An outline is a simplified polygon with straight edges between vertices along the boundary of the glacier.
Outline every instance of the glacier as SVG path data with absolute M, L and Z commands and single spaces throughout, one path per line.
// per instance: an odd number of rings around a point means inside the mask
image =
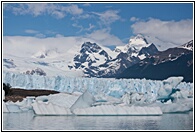
M 13 88 L 34 89 L 42 89 L 55 90 L 61 92 L 66 92 L 70 93 L 77 92 L 82 92 L 82 93 L 86 90 L 88 90 L 91 94 L 95 95 L 103 93 L 103 94 L 117 98 L 121 98 L 126 92 L 139 92 L 148 94 L 149 99 L 151 96 L 152 98 L 158 95 L 159 88 L 163 88 L 163 81 L 156 80 L 136 79 L 114 79 L 106 78 L 108 79 L 100 78 L 84 78 L 76 77 L 54 76 L 47 76 L 29 75 L 18 73 L 13 73 L 3 71 L 3 82 L 5 83 L 9 83 Z M 181 82 L 176 86 L 175 87 L 180 89 L 181 91 L 185 91 L 189 93 L 192 93 L 193 84 L 191 83 Z
M 9 102 L 3 103 L 3 112 L 21 112 L 32 109 L 34 110 L 35 114 L 40 115 L 160 115 L 163 113 L 167 113 L 184 112 L 189 111 L 193 109 L 193 101 L 191 97 L 193 96 L 193 83 L 180 82 L 183 80 L 183 77 L 170 77 L 162 81 L 155 80 L 137 79 L 117 79 L 89 78 L 69 77 L 61 76 L 55 76 L 51 77 L 47 76 L 27 75 L 18 73 L 12 73 L 4 71 L 3 74 L 3 83 L 9 83 L 13 88 L 36 89 L 42 89 L 55 90 L 61 92 L 58 94 L 52 94 L 48 96 L 31 97 L 27 97 L 21 102 L 15 102 L 17 103 Z

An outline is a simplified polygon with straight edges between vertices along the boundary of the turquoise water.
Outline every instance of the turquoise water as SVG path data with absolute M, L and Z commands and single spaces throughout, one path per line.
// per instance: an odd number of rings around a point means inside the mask
M 193 130 L 193 112 L 173 114 L 164 114 L 161 116 L 35 116 L 33 112 L 29 111 L 30 112 L 16 113 L 3 113 L 3 130 Z

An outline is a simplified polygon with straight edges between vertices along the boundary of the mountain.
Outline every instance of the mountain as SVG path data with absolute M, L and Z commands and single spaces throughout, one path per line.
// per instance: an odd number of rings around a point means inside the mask
M 186 43 L 181 46 L 180 47 L 193 51 L 193 40 L 190 41 Z
M 72 64 L 71 62 L 68 66 L 69 68 L 74 70 L 79 69 L 83 71 L 86 77 L 99 77 L 98 72 L 107 67 L 106 64 L 112 60 L 112 58 L 108 53 L 106 49 L 100 46 L 95 43 L 87 42 L 86 42 L 81 45 L 81 48 L 78 54 L 77 53 L 73 59 Z
M 159 51 L 164 51 L 170 48 L 173 48 L 178 46 L 178 45 L 172 42 L 165 41 L 157 37 L 145 35 L 143 35 L 148 42 L 148 43 L 152 43 L 156 46 Z
M 162 80 L 171 76 L 182 76 L 184 77 L 184 81 L 189 82 L 193 82 L 193 50 L 192 52 L 193 46 L 193 41 L 191 41 L 181 46 L 173 48 L 170 48 L 164 51 L 159 52 L 152 56 L 150 56 L 141 61 L 134 65 L 128 68 L 119 75 L 118 78 L 142 78 L 158 80 Z
M 15 73 L 20 73 L 33 75 L 48 76 L 60 76 L 58 75 L 65 76 L 73 77 L 77 76 L 81 77 L 84 75 L 82 71 L 78 70 L 72 71 L 71 72 L 67 64 L 71 63 L 70 62 L 73 58 L 79 47 L 73 46 L 73 48 L 69 49 L 61 50 L 59 47 L 55 48 L 45 47 L 47 48 L 34 49 L 31 51 L 28 50 L 21 52 L 16 51 L 15 53 L 7 51 L 5 52 L 3 56 L 3 71 L 7 71 Z M 20 46 L 15 47 L 18 48 L 18 47 Z
M 149 56 L 156 54 L 158 50 L 154 44 L 148 44 L 147 40 L 141 35 L 140 34 L 135 37 L 130 39 L 128 44 L 124 46 L 120 46 L 116 47 L 114 51 L 109 50 L 102 46 L 97 45 L 99 44 L 88 42 L 84 42 L 86 43 L 82 44 L 80 50 L 78 54 L 76 54 L 71 64 L 69 64 L 69 68 L 73 70 L 75 69 L 79 69 L 83 71 L 86 77 L 100 77 L 109 78 L 107 77 L 113 78 L 117 75 L 124 71 L 127 68 L 132 65 Z
M 30 43 L 25 43 L 21 44 L 17 42 L 13 44 L 8 41 L 4 47 L 4 51 L 3 60 L 3 71 L 7 71 L 16 73 L 20 73 L 33 75 L 48 76 L 57 76 L 80 77 L 87 77 L 110 78 L 115 78 L 121 75 L 121 73 L 131 67 L 137 66 L 139 64 L 143 66 L 146 64 L 150 64 L 157 65 L 164 62 L 173 61 L 177 59 L 183 55 L 187 55 L 191 51 L 192 53 L 193 47 L 193 40 L 181 46 L 177 47 L 173 47 L 166 50 L 159 50 L 165 42 L 168 47 L 170 43 L 159 40 L 158 42 L 154 37 L 155 42 L 151 42 L 152 37 L 147 37 L 143 35 L 139 34 L 134 37 L 131 37 L 126 45 L 122 46 L 117 46 L 113 51 L 108 48 L 94 42 L 94 44 L 92 41 L 84 42 L 84 40 L 78 39 L 76 43 L 70 44 L 65 41 L 65 48 L 62 43 L 62 45 L 55 46 L 55 45 L 48 46 L 47 44 L 41 44 L 38 46 L 31 45 Z M 159 41 L 162 44 L 158 44 Z M 151 40 L 148 39 L 151 38 Z

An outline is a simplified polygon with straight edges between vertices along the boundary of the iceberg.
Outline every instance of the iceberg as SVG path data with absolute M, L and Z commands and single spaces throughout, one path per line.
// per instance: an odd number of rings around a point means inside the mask
M 19 101 L 15 102 L 10 101 L 6 102 L 3 101 L 3 112 L 22 112 L 30 110 L 32 110 L 32 105 L 31 105 L 33 101 L 33 99 L 36 97 L 28 97 L 24 98 L 20 103 Z
M 91 105 L 95 102 L 95 98 L 86 90 L 76 101 L 70 108 L 71 110 L 72 111 L 77 108 L 84 108 L 91 107 Z
M 72 94 L 63 93 L 60 93 L 56 94 L 52 94 L 48 96 L 41 96 L 37 97 L 33 103 L 32 104 L 33 109 L 37 115 L 72 115 L 70 108 L 76 101 L 79 97 L 80 96 L 76 94 L 70 95 Z
M 126 116 L 133 115 L 162 115 L 162 109 L 161 111 L 160 107 L 155 107 L 139 106 L 128 106 L 112 105 L 102 105 L 98 106 L 85 108 L 78 108 L 72 111 L 76 115 L 93 115 L 97 116 L 102 115 L 113 115 L 117 116 L 126 115 Z
M 35 114 L 40 115 L 72 115 L 72 114 L 70 109 L 63 106 L 56 105 L 52 103 L 48 102 L 50 103 L 36 102 L 35 102 L 31 105 L 33 106 L 33 111 L 34 109 Z
M 138 106 L 129 106 L 122 103 L 123 104 L 96 104 L 95 98 L 86 90 L 83 94 L 79 96 L 77 94 L 77 96 L 70 94 L 62 94 L 60 93 L 47 96 L 43 96 L 37 97 L 33 104 L 32 105 L 35 112 L 35 114 L 40 115 L 162 115 L 162 111 L 161 111 L 160 107 L 156 107 Z M 58 99 L 58 101 L 61 101 L 60 104 L 55 100 Z
M 186 100 L 179 100 L 178 102 L 174 103 L 173 103 L 170 101 L 169 101 L 166 103 L 161 103 L 157 102 L 149 106 L 151 106 L 151 107 L 155 106 L 155 107 L 159 106 L 161 109 L 163 113 L 184 113 L 192 110 L 193 108 L 193 101 L 192 99 L 188 99 Z
M 25 111 L 32 110 L 32 105 L 31 105 L 33 101 L 33 99 L 36 97 L 29 96 L 25 98 L 23 98 L 23 99 L 20 103 L 19 101 L 15 102 L 10 101 L 6 102 L 3 101 L 3 103 L 2 101 L 3 105 L 3 112 L 7 113 L 10 112 L 21 112 Z M 5 92 L 3 89 L 3 95 L 2 93 L 3 97 L 3 100 L 5 99 Z
M 157 100 L 161 100 L 162 102 L 166 102 L 167 100 L 172 99 L 171 95 L 175 93 L 176 91 L 180 91 L 180 89 L 176 89 L 177 85 L 181 83 L 180 82 L 183 80 L 183 77 L 171 77 L 165 80 L 163 80 L 163 87 L 161 87 L 158 91 L 157 96 Z

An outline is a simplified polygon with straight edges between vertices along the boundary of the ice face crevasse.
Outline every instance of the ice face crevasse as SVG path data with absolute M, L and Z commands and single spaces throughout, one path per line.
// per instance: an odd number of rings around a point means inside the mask
M 56 77 L 43 76 L 31 75 L 19 74 L 7 72 L 3 72 L 3 82 L 5 83 L 9 83 L 12 87 L 16 88 L 33 89 L 43 89 L 56 90 L 62 92 L 83 92 L 86 90 L 93 95 L 100 93 L 118 98 L 122 97 L 125 93 L 126 92 L 136 92 L 147 93 L 149 97 L 149 99 L 153 97 L 157 97 L 158 92 L 160 88 L 163 88 L 163 81 L 160 81 L 141 79 L 112 79 L 92 78 L 73 78 L 60 76 Z M 177 85 L 176 88 L 187 91 L 191 92 L 193 87 L 193 83 L 189 83 L 179 82 L 180 78 L 170 78 L 171 80 L 170 84 L 174 87 Z M 170 81 L 166 80 L 164 82 L 168 82 Z M 161 94 L 162 96 L 165 93 Z M 166 96 L 168 95 L 167 93 Z M 160 92 L 161 93 L 161 89 Z

